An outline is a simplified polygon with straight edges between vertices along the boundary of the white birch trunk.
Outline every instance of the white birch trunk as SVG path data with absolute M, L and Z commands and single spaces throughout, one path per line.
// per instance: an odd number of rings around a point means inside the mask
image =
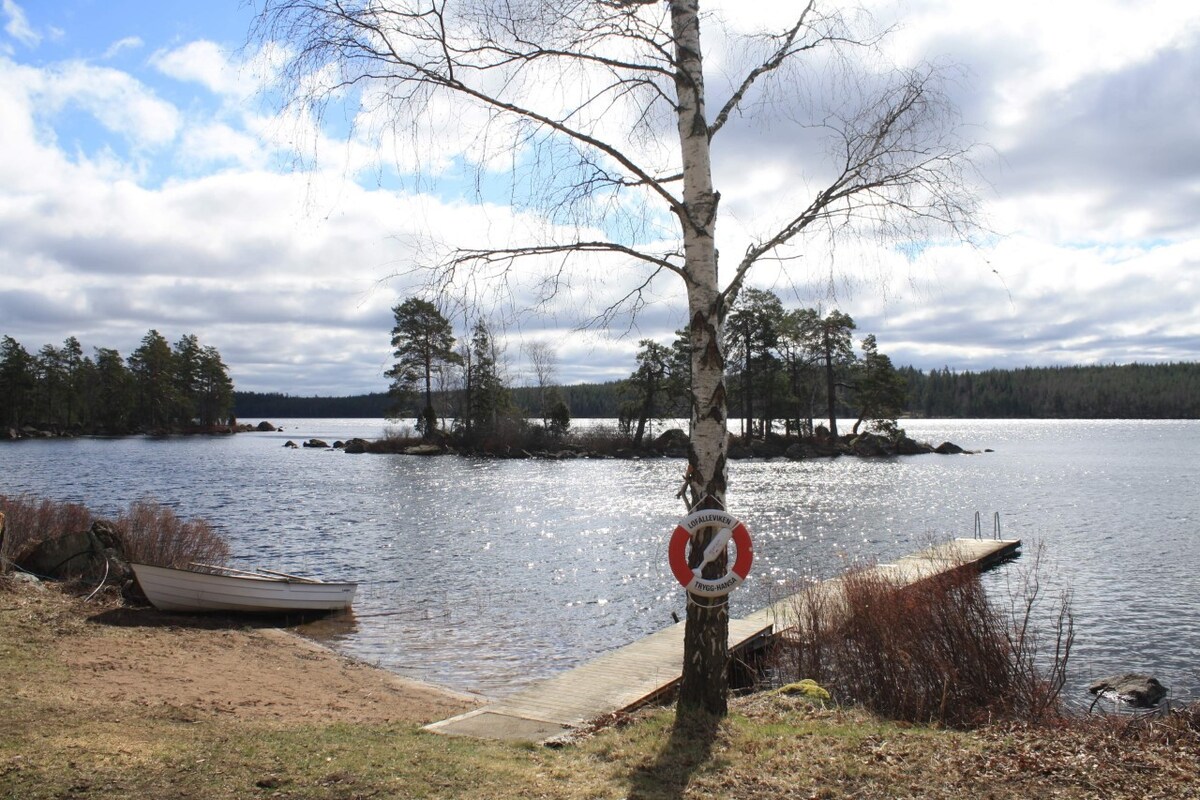
M 680 214 L 685 256 L 692 366 L 692 424 L 688 477 L 691 505 L 695 508 L 724 508 L 726 488 L 727 417 L 722 328 L 725 314 L 718 282 L 715 222 L 719 197 L 712 185 L 708 127 L 704 105 L 704 90 L 697 0 L 674 0 L 670 3 L 677 64 L 676 80 L 679 132 L 682 156 L 685 212 Z M 725 599 L 689 596 L 686 620 L 682 680 L 679 697 L 679 711 L 703 710 L 721 716 L 727 712 L 728 615 Z M 694 567 L 715 530 L 700 530 L 692 548 L 690 560 Z M 705 577 L 719 576 L 726 569 L 724 556 L 706 567 Z

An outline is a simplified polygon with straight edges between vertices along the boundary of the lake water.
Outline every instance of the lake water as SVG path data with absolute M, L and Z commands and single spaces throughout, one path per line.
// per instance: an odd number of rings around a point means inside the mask
M 274 420 L 283 431 L 208 438 L 22 441 L 0 444 L 0 492 L 82 502 L 103 514 L 115 514 L 135 498 L 150 497 L 173 506 L 183 517 L 206 517 L 230 541 L 236 563 L 361 581 L 353 615 L 322 622 L 307 631 L 341 650 L 411 677 L 499 696 L 668 625 L 686 602 L 667 565 L 666 540 L 684 510 L 675 493 L 682 481 L 680 460 L 543 462 L 369 455 L 282 447 L 285 440 L 379 438 L 387 424 L 382 420 Z M 1077 626 L 1070 691 L 1074 703 L 1087 701 L 1082 686 L 1097 676 L 1131 669 L 1159 675 L 1176 700 L 1200 699 L 1200 541 L 1200 423 L 1188 421 L 919 420 L 902 423 L 913 438 L 995 451 L 976 455 L 731 463 L 729 507 L 753 532 L 756 560 L 750 578 L 731 596 L 732 614 L 746 614 L 779 596 L 803 576 L 827 577 L 851 562 L 895 559 L 934 540 L 972 535 L 977 510 L 990 537 L 994 512 L 1000 512 L 1003 537 L 1024 539 L 1026 556 L 985 578 L 998 599 L 1040 542 L 1044 548 L 1046 592 L 1072 589 Z

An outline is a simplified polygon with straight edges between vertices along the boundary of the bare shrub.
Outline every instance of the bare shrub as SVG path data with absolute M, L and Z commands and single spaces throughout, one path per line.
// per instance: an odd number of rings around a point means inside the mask
M 93 518 L 92 512 L 83 504 L 38 499 L 26 494 L 11 497 L 0 495 L 0 510 L 4 515 L 4 534 L 0 546 L 0 565 L 20 561 L 40 543 L 70 533 L 88 530 Z
M 1033 622 L 1040 587 L 1036 580 L 1025 584 L 1026 594 L 1015 600 L 1008 618 L 991 603 L 976 571 L 956 568 L 908 585 L 880 568 L 854 568 L 835 581 L 809 584 L 792 599 L 791 626 L 781 641 L 778 668 L 793 680 L 812 678 L 830 690 L 837 702 L 858 704 L 884 716 L 909 721 L 963 727 L 1001 718 L 1035 721 L 1056 713 L 1073 634 L 1068 600 L 1064 601 L 1055 632 L 1055 649 L 1047 679 L 1042 673 L 1040 639 Z
M 132 503 L 127 511 L 119 517 L 116 523 L 122 534 L 127 559 L 135 562 L 167 567 L 186 567 L 189 563 L 224 564 L 229 558 L 229 546 L 207 522 L 201 519 L 182 521 L 171 508 L 149 500 L 140 500 Z
M 1047 621 L 1040 617 L 1044 598 L 1042 582 L 1044 546 L 1039 544 L 1030 563 L 1024 568 L 1016 571 L 1017 581 L 1008 586 L 1009 612 L 1006 631 L 1011 661 L 1015 666 L 1021 695 L 1025 703 L 1024 718 L 1036 721 L 1059 713 L 1059 700 L 1067 679 L 1067 667 L 1074 640 L 1074 622 L 1069 591 L 1064 590 L 1053 607 L 1052 617 Z
M 603 453 L 609 453 L 621 448 L 628 448 L 632 443 L 630 437 L 621 434 L 615 427 L 598 425 L 594 426 L 582 427 L 571 431 L 567 438 L 568 443 L 582 450 Z

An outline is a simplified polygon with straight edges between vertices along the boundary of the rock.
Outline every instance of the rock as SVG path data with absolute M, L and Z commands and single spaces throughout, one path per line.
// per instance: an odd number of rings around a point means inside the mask
M 832 444 L 827 440 L 823 443 L 813 440 L 806 440 L 789 445 L 783 455 L 789 459 L 794 460 L 823 457 L 835 457 L 841 454 L 841 450 L 836 445 Z
M 343 440 L 338 440 L 334 442 L 333 447 L 335 449 L 344 449 L 346 444 Z
M 1137 673 L 1125 673 L 1127 674 L 1109 676 L 1093 682 L 1089 687 L 1088 691 L 1093 694 L 1102 694 L 1114 696 L 1126 703 L 1137 708 L 1153 708 L 1167 695 L 1168 690 L 1154 677 Z
M 966 452 L 964 449 L 953 443 L 946 441 L 934 448 L 934 452 L 941 454 L 962 454 Z
M 18 566 L 37 575 L 53 578 L 98 577 L 104 574 L 107 548 L 90 530 L 67 534 L 40 542 L 21 561 Z
M 257 425 L 255 429 L 260 432 L 273 432 L 277 430 L 275 426 L 268 421 L 263 420 Z
M 874 457 L 891 455 L 891 450 L 887 441 L 875 434 L 865 433 L 851 440 L 850 446 L 855 455 L 866 457 Z
M 662 450 L 680 448 L 687 448 L 689 441 L 688 433 L 679 428 L 673 428 L 665 431 L 655 439 L 654 445 L 657 449 Z
M 359 454 L 367 452 L 368 442 L 364 439 L 355 437 L 345 443 L 344 450 L 345 453 Z
M 757 458 L 768 459 L 782 457 L 786 451 L 785 447 L 776 442 L 757 440 L 751 440 L 749 447 L 753 457 Z
M 329 444 L 323 440 L 312 438 L 303 444 L 303 447 L 310 448 L 319 448 L 317 449 L 329 448 Z
M 289 440 L 284 443 L 283 447 L 288 448 L 292 448 L 294 449 L 299 447 L 293 440 Z
M 896 444 L 895 451 L 898 455 L 908 455 L 927 454 L 933 452 L 933 448 L 929 445 L 924 443 L 918 442 L 904 435 Z
M 438 455 L 443 452 L 442 448 L 438 445 L 434 444 L 424 444 L 405 448 L 404 454 L 418 456 L 427 456 Z
M 730 442 L 727 452 L 727 458 L 731 460 L 739 460 L 753 457 L 754 454 L 751 448 L 739 443 Z
M 114 523 L 104 520 L 97 520 L 92 523 L 90 531 L 105 548 L 112 550 L 119 556 L 123 557 L 125 544 L 121 532 Z

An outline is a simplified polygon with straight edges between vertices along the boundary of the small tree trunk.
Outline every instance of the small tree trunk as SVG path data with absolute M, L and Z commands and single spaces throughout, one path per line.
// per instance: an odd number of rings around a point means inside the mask
M 827 344 L 825 359 L 825 365 L 827 388 L 827 407 L 830 432 L 833 439 L 838 439 L 836 412 L 837 397 L 831 346 Z

